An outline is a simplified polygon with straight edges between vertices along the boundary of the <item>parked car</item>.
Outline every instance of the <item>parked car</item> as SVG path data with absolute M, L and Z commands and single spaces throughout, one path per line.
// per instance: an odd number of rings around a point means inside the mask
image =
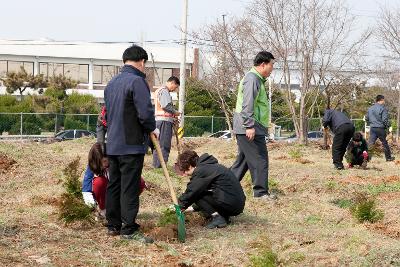
M 232 139 L 232 135 L 230 131 L 228 130 L 222 130 L 224 131 L 219 131 L 215 133 L 208 136 L 208 137 L 224 139 L 225 140 L 230 140 Z
M 307 135 L 308 140 L 312 141 L 316 141 L 323 138 L 324 134 L 322 131 L 309 131 Z M 293 134 L 293 135 L 287 138 L 284 138 L 280 139 L 280 140 L 288 142 L 294 142 L 298 140 L 298 138 L 296 134 Z
M 72 129 L 70 130 L 65 130 L 60 132 L 55 135 L 55 139 L 58 141 L 71 140 L 87 136 L 96 138 L 96 133 L 92 132 L 92 131 L 77 129 Z
M 225 140 L 232 140 L 232 135 L 230 131 L 228 130 L 222 130 L 224 131 L 219 131 L 215 133 L 208 136 L 208 137 L 224 139 Z M 265 138 L 266 142 L 268 142 L 272 140 L 270 139 L 266 136 Z

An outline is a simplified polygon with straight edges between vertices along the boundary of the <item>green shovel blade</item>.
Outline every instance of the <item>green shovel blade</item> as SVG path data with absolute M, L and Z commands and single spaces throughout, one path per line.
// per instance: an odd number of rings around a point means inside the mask
M 186 235 L 185 224 L 185 219 L 184 215 L 181 210 L 179 205 L 174 205 L 176 214 L 177 215 L 178 223 L 178 240 L 181 242 L 185 242 Z

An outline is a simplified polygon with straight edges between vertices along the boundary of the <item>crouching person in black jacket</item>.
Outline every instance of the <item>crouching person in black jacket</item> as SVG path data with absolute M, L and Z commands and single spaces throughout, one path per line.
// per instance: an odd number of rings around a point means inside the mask
M 205 227 L 210 229 L 226 227 L 229 222 L 229 217 L 238 215 L 243 212 L 246 197 L 238 180 L 232 172 L 224 166 L 218 163 L 216 158 L 208 154 L 204 154 L 199 157 L 195 151 L 184 151 L 178 158 L 178 168 L 186 175 L 191 176 L 185 192 L 179 198 L 179 204 L 182 209 L 186 209 L 194 203 L 197 209 L 201 211 L 206 217 L 213 220 Z

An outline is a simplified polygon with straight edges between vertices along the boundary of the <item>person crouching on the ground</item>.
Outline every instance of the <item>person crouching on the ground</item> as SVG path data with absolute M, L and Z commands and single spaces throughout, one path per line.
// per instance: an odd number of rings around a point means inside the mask
M 94 175 L 92 183 L 92 190 L 93 196 L 97 204 L 97 212 L 98 212 L 97 216 L 101 219 L 105 219 L 105 208 L 106 190 L 108 182 L 108 171 L 109 163 L 107 158 L 103 151 L 100 143 L 95 143 L 92 147 L 89 152 L 88 159 L 88 165 L 90 169 Z
M 206 227 L 210 229 L 226 227 L 229 222 L 229 217 L 238 215 L 243 212 L 246 198 L 240 183 L 234 174 L 227 168 L 219 163 L 215 157 L 206 153 L 199 157 L 195 151 L 184 151 L 178 158 L 177 165 L 184 175 L 191 176 L 190 180 L 184 193 L 180 196 L 178 200 L 180 207 L 184 210 L 193 204 L 208 218 L 213 219 Z
M 327 109 L 324 114 L 323 121 L 323 127 L 325 128 L 329 127 L 333 131 L 335 135 L 333 139 L 332 150 L 332 156 L 334 167 L 339 170 L 344 169 L 343 162 L 343 158 L 345 154 L 347 146 L 355 131 L 354 125 L 348 117 L 343 113 L 337 110 Z
M 349 164 L 349 168 L 351 168 L 356 165 L 358 165 L 364 168 L 364 170 L 367 166 L 367 163 L 369 159 L 368 150 L 368 146 L 366 141 L 363 137 L 363 136 L 360 132 L 356 132 L 354 135 L 347 148 L 346 157 L 347 160 Z
M 108 175 L 108 170 L 109 164 L 108 159 L 104 151 L 101 143 L 95 143 L 92 147 L 89 152 L 88 159 L 88 165 L 90 170 L 93 174 L 91 190 L 95 201 L 97 204 L 96 208 L 97 212 L 97 218 L 100 220 L 105 220 L 106 194 L 107 185 L 109 180 Z M 146 187 L 146 184 L 142 176 L 141 178 L 140 185 L 140 195 Z

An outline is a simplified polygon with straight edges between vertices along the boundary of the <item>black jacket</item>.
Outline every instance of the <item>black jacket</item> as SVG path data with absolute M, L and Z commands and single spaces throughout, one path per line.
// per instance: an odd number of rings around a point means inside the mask
M 120 74 L 117 75 L 110 81 L 105 89 L 104 95 L 106 107 L 107 133 L 107 155 L 145 154 L 147 147 L 149 136 L 148 134 L 154 130 L 156 126 L 155 123 L 154 110 L 151 103 L 150 91 L 147 83 L 145 80 L 145 74 L 130 65 L 125 65 L 122 69 Z
M 329 126 L 330 129 L 335 133 L 340 126 L 344 124 L 352 124 L 351 120 L 343 113 L 339 111 L 330 109 L 326 109 L 324 114 L 323 121 L 323 125 L 325 128 Z
M 187 186 L 186 190 L 179 198 L 179 205 L 185 209 L 197 201 L 207 191 L 211 191 L 215 202 L 233 215 L 236 215 L 242 213 L 245 205 L 246 198 L 240 183 L 233 173 L 226 167 L 218 163 L 217 159 L 211 155 L 203 154 L 199 159 L 197 165 Z
M 362 157 L 364 151 L 368 152 L 368 146 L 366 140 L 363 138 L 360 146 L 355 146 L 352 138 L 347 148 L 347 152 L 353 154 L 354 158 L 357 158 Z

